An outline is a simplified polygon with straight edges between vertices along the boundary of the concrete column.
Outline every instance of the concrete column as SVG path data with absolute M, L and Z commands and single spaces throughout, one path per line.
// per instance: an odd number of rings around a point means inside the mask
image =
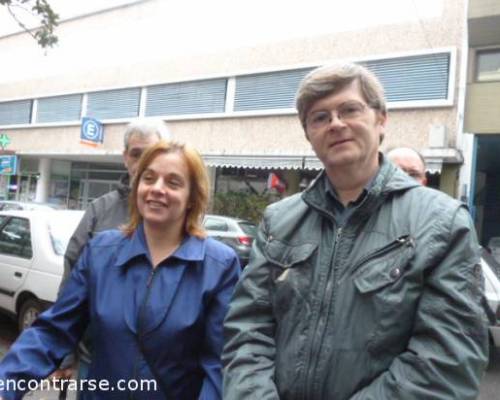
M 36 191 L 35 202 L 47 202 L 48 198 L 50 178 L 51 166 L 51 160 L 47 158 L 40 158 L 39 161 L 38 171 L 39 173 L 39 178 L 37 182 Z
M 441 173 L 440 181 L 440 185 L 439 189 L 452 197 L 457 198 L 457 190 L 458 178 L 459 166 L 455 165 L 443 165 Z

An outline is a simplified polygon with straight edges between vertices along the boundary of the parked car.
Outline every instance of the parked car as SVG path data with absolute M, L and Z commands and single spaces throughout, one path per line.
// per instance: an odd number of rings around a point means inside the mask
M 496 261 L 498 263 L 500 263 L 500 236 L 490 238 L 488 243 L 488 247 L 493 257 Z
M 83 211 L 57 210 L 33 210 L 29 211 L 0 211 L 0 309 L 6 312 L 17 320 L 19 330 L 26 328 L 35 320 L 39 313 L 45 309 L 56 300 L 57 295 L 63 272 L 63 257 L 67 244 L 83 215 Z
M 257 227 L 254 223 L 241 219 L 226 216 L 214 215 L 206 215 L 203 223 L 208 235 L 228 245 L 234 249 L 238 256 L 242 267 L 246 266 L 248 264 L 250 252 L 253 240 L 256 235 Z
M 15 210 L 45 210 L 58 209 L 59 207 L 55 205 L 50 203 L 28 202 L 19 201 L 5 200 L 0 200 L 0 211 Z
M 496 347 L 500 347 L 500 266 L 489 252 L 482 248 L 481 264 L 484 280 L 484 287 L 486 300 L 491 311 L 492 315 L 494 315 L 497 323 L 490 325 L 489 330 L 492 341 Z

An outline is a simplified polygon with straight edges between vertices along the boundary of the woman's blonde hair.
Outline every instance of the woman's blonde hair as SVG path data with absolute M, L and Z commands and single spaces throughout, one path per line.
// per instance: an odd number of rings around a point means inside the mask
M 190 188 L 185 226 L 185 232 L 190 235 L 202 238 L 207 235 L 202 225 L 202 219 L 207 209 L 209 191 L 208 174 L 204 163 L 198 152 L 194 149 L 186 145 L 171 141 L 169 142 L 162 140 L 145 151 L 139 161 L 138 167 L 132 185 L 129 201 L 129 221 L 122 229 L 127 236 L 131 236 L 143 220 L 139 212 L 137 204 L 137 196 L 139 183 L 144 172 L 150 165 L 156 157 L 162 154 L 176 153 L 181 155 L 186 163 L 189 172 Z

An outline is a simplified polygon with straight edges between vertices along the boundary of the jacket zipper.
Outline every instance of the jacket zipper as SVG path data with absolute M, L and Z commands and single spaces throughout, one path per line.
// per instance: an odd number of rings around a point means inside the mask
M 409 235 L 405 235 L 398 238 L 392 242 L 385 246 L 377 250 L 372 253 L 365 256 L 355 264 L 351 271 L 351 275 L 355 273 L 360 267 L 368 261 L 372 259 L 377 258 L 384 255 L 389 253 L 399 248 L 406 247 L 404 246 L 410 247 L 414 247 L 414 242 L 413 238 Z
M 313 338 L 305 365 L 306 367 L 306 379 L 305 384 L 301 386 L 303 390 L 299 398 L 307 399 L 312 384 L 311 377 L 316 369 L 317 361 L 314 361 L 314 368 L 308 368 L 308 366 L 316 349 L 320 349 L 321 345 L 321 338 L 314 334 Z M 318 316 L 316 321 L 315 328 L 313 332 L 316 333 L 320 330 L 318 328 L 321 318 L 321 313 L 326 303 L 328 281 L 330 277 L 330 273 L 329 271 L 326 281 L 325 289 L 320 303 Z M 339 226 L 336 232 L 329 266 L 333 266 L 337 247 L 342 235 L 343 230 L 343 226 Z M 336 276 L 336 271 L 332 269 L 333 277 L 333 287 L 335 284 Z
M 137 356 L 134 367 L 134 371 L 133 376 L 134 376 L 134 380 L 138 381 L 138 365 L 140 360 L 145 357 L 144 354 L 144 349 L 143 345 L 141 341 L 141 337 L 144 336 L 141 332 L 144 319 L 145 318 L 144 311 L 149 299 L 151 292 L 151 288 L 154 278 L 156 274 L 156 267 L 150 273 L 147 280 L 146 285 L 147 291 L 139 310 L 137 329 L 137 339 L 139 348 L 141 353 Z M 130 392 L 130 399 L 133 400 L 135 397 L 134 392 Z
M 414 246 L 414 241 L 412 237 L 408 235 L 404 235 L 395 240 L 388 245 L 362 258 L 354 267 L 351 274 L 355 272 L 358 268 L 371 259 L 387 254 L 396 249 L 406 246 Z M 333 269 L 333 277 L 332 290 L 335 291 L 337 269 L 334 263 L 335 261 L 336 250 L 343 231 L 343 225 L 337 229 L 335 237 L 332 255 L 330 263 Z M 304 386 L 303 384 L 304 391 L 299 398 L 307 399 L 313 383 L 311 378 L 315 375 L 318 360 L 314 360 L 314 368 L 308 368 L 306 372 L 306 381 Z M 306 364 L 307 367 L 311 361 L 312 356 L 315 350 L 320 350 L 322 345 L 322 340 L 323 334 L 318 335 L 318 339 L 312 341 Z M 319 331 L 318 327 L 321 316 L 321 312 L 324 306 L 327 302 L 327 291 L 326 289 L 319 309 L 320 313 L 317 319 L 315 332 L 318 333 Z M 329 316 L 328 314 L 324 317 L 328 319 L 325 323 L 325 328 L 327 327 Z M 335 303 L 335 293 L 332 293 L 333 297 L 331 303 Z

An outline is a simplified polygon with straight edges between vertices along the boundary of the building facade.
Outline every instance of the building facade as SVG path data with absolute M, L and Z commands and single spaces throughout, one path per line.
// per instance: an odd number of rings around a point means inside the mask
M 467 170 L 470 174 L 470 182 L 468 203 L 475 220 L 477 230 L 482 244 L 488 246 L 492 238 L 498 237 L 500 242 L 500 157 L 500 79 L 500 2 L 493 0 L 470 0 L 468 14 L 469 67 L 468 71 L 464 130 L 468 133 L 470 145 L 469 157 L 467 157 Z
M 294 95 L 301 78 L 314 67 L 341 60 L 360 62 L 375 72 L 384 84 L 389 108 L 389 121 L 383 147 L 410 146 L 421 151 L 426 159 L 431 180 L 435 186 L 455 196 L 459 195 L 458 172 L 463 162 L 460 137 L 462 130 L 460 102 L 464 86 L 463 44 L 465 39 L 465 3 L 461 0 L 436 0 L 437 12 L 433 15 L 346 31 L 334 32 L 235 46 L 208 51 L 201 46 L 198 50 L 184 52 L 178 38 L 162 33 L 162 26 L 176 16 L 164 18 L 166 1 L 148 0 L 62 21 L 58 29 L 60 47 L 45 54 L 25 32 L 0 37 L 0 52 L 8 62 L 2 75 L 12 78 L 0 80 L 0 138 L 5 137 L 4 156 L 15 156 L 18 164 L 12 176 L 5 172 L 0 178 L 0 197 L 55 202 L 72 208 L 85 206 L 89 201 L 112 188 L 124 170 L 121 164 L 122 136 L 125 124 L 135 117 L 155 117 L 168 121 L 175 139 L 192 144 L 200 151 L 209 167 L 214 190 L 245 190 L 249 185 L 259 192 L 265 190 L 268 174 L 273 171 L 287 184 L 287 193 L 297 192 L 321 167 L 305 138 L 294 108 Z M 104 143 L 92 148 L 80 141 L 82 116 L 100 120 L 104 128 Z

